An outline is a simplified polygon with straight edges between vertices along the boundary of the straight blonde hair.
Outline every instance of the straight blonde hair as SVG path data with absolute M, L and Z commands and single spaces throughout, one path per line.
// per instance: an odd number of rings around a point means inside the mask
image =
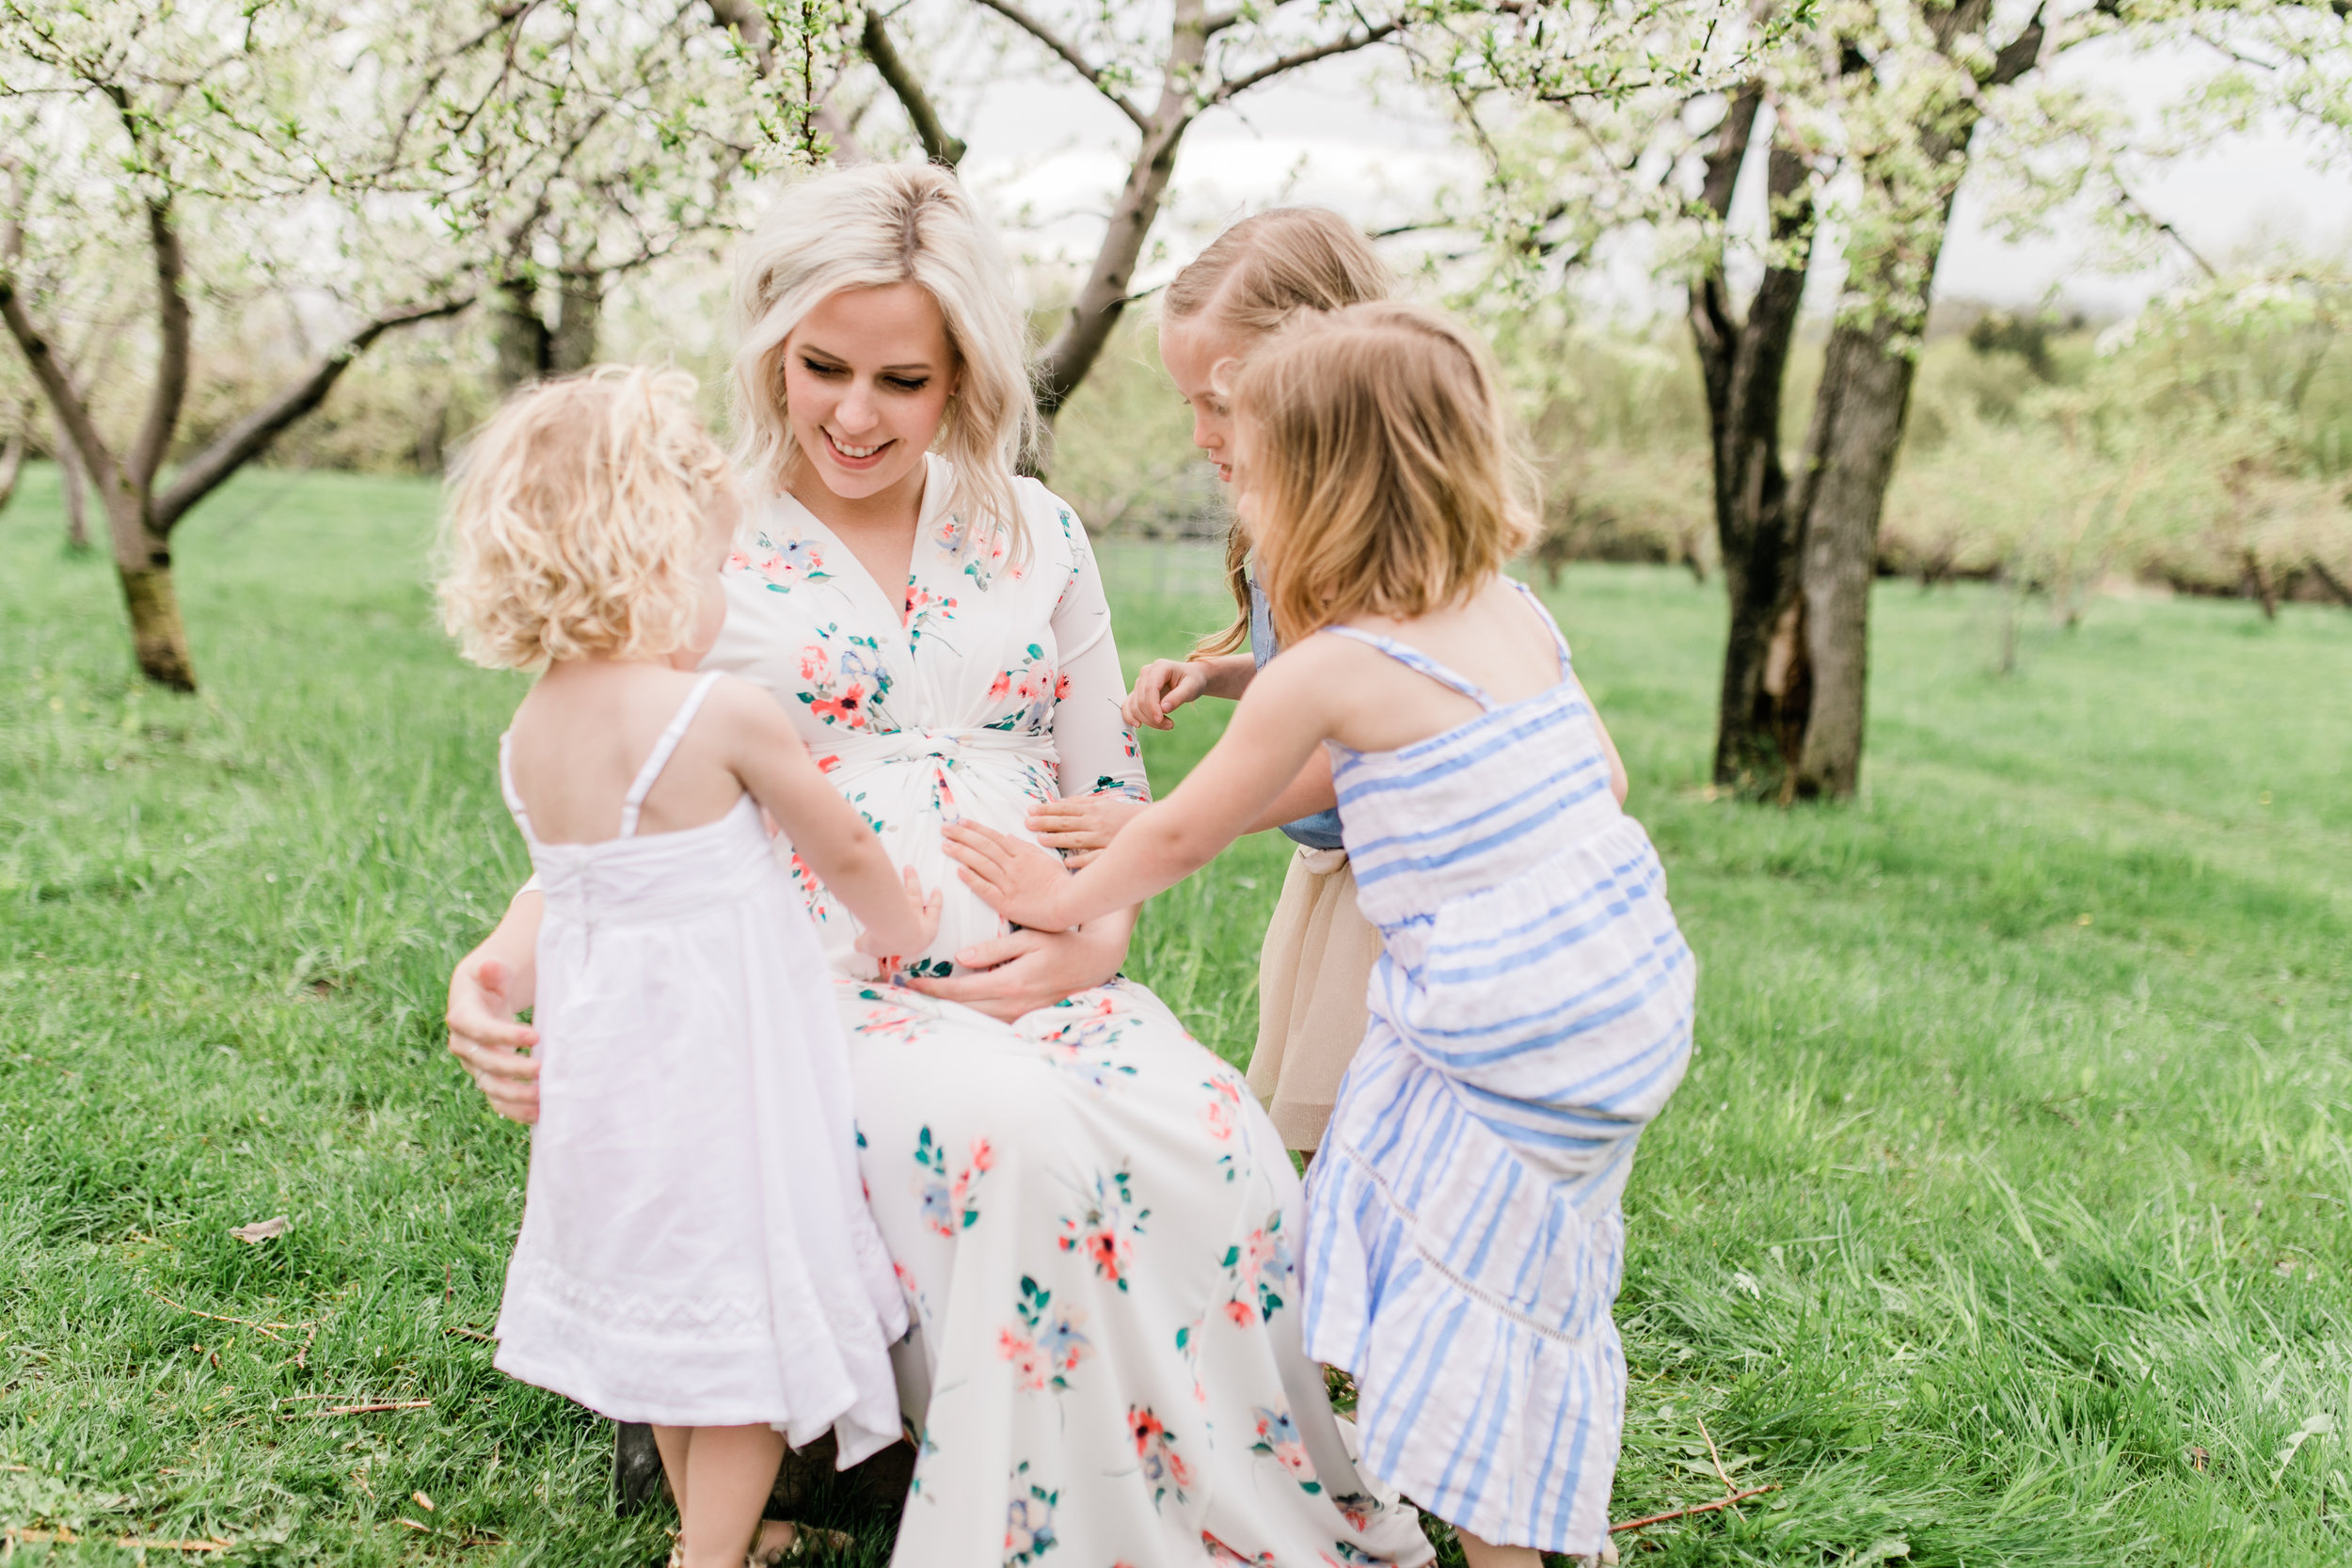
M 1405 303 L 1374 303 L 1298 318 L 1244 361 L 1232 388 L 1241 461 L 1235 475 L 1252 508 L 1259 562 L 1279 638 L 1290 645 L 1326 626 L 1365 613 L 1410 620 L 1454 603 L 1533 542 L 1538 513 L 1534 468 L 1515 449 L 1497 374 L 1481 341 L 1442 313 Z
M 692 414 L 694 381 L 682 372 L 603 366 L 526 388 L 511 397 L 469 443 L 452 478 L 443 525 L 443 572 L 437 585 L 442 621 L 470 661 L 489 667 L 538 670 L 553 659 L 659 657 L 686 644 L 701 610 L 716 508 L 733 487 L 727 457 Z
M 931 448 L 952 462 L 954 482 L 946 506 L 963 520 L 961 548 L 992 531 L 1004 537 L 1013 560 L 1025 559 L 1028 546 L 1014 490 L 1014 471 L 1035 454 L 1041 426 L 1028 369 L 1029 328 L 990 233 L 956 177 L 937 165 L 871 164 L 818 174 L 789 188 L 737 249 L 735 309 L 739 340 L 733 373 L 740 463 L 771 495 L 783 493 L 798 452 L 785 409 L 785 343 L 805 314 L 838 292 L 915 282 L 939 304 L 959 380 Z
M 1275 208 L 1245 217 L 1224 230 L 1174 277 L 1162 296 L 1162 323 L 1205 318 L 1255 341 L 1275 330 L 1299 310 L 1327 311 L 1390 297 L 1395 280 L 1359 229 L 1331 210 L 1306 206 Z M 1237 604 L 1237 619 L 1221 631 L 1200 641 L 1191 652 L 1194 657 L 1234 653 L 1250 641 L 1249 541 L 1238 527 L 1228 530 L 1225 567 L 1227 584 Z

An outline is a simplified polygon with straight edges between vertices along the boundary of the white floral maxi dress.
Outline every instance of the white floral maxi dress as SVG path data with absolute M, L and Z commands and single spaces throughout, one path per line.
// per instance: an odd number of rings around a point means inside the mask
M 881 982 L 852 951 L 853 920 L 795 865 L 830 954 L 853 1049 L 861 1164 L 869 1201 L 915 1318 L 922 1365 L 919 1460 L 894 1560 L 905 1568 L 1157 1568 L 1173 1564 L 1417 1565 L 1431 1557 L 1410 1507 L 1359 1474 L 1299 1335 L 1295 1259 L 1302 1196 L 1282 1144 L 1233 1069 L 1195 1042 L 1150 991 L 1121 979 L 1007 1023 Z M 1018 483 L 1031 551 L 1019 566 L 997 541 L 971 540 L 944 505 L 951 470 L 933 456 L 909 582 L 888 596 L 816 517 L 787 497 L 755 506 L 728 564 L 726 628 L 707 662 L 766 684 L 891 854 L 947 898 L 940 936 L 918 968 L 946 975 L 957 951 L 1006 928 L 951 873 L 939 829 L 961 816 L 1018 834 L 1032 802 L 1100 791 L 1146 792 L 1138 752 L 1117 716 L 1123 685 L 1100 580 L 1083 531 L 1066 508 L 1032 480 Z

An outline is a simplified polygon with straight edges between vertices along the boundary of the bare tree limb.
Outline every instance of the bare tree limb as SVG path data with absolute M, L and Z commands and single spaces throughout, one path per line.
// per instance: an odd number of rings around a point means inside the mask
M 869 8 L 866 10 L 860 46 L 900 103 L 930 161 L 953 169 L 967 150 L 965 142 L 946 131 L 930 98 L 890 40 L 881 13 Z
M 154 262 L 157 295 L 155 305 L 158 340 L 156 372 L 148 411 L 125 463 L 126 477 L 142 490 L 151 484 L 163 461 L 184 404 L 190 368 L 192 320 L 184 291 L 185 254 L 167 201 L 151 198 L 147 204 L 148 226 Z
M 1277 76 L 1327 57 L 1361 50 L 1400 31 L 1402 23 L 1391 21 L 1370 25 L 1363 34 L 1345 37 L 1281 56 L 1243 76 L 1221 84 L 1208 100 L 1208 104 L 1220 104 Z
M 2044 4 L 2038 6 L 2029 22 L 2018 36 L 1997 52 L 1985 84 L 1989 86 L 2008 86 L 2037 65 L 2046 38 L 2046 0 Z
M 1107 71 L 1092 64 L 1073 46 L 1010 0 L 977 0 L 978 5 L 1005 18 L 1059 56 L 1125 115 L 1135 127 L 1148 135 L 1154 129 L 1143 110 L 1116 87 Z
M 284 429 L 319 405 L 355 359 L 387 331 L 458 313 L 473 302 L 470 295 L 403 307 L 377 315 L 323 356 L 309 372 L 222 434 L 182 467 L 152 508 L 156 532 L 166 534 L 189 509 L 261 451 Z
M 16 291 L 13 277 L 0 273 L 0 314 L 61 424 L 83 457 L 103 494 L 116 489 L 121 472 L 119 464 L 99 432 L 87 402 L 73 386 L 67 369 L 45 336 L 31 319 Z

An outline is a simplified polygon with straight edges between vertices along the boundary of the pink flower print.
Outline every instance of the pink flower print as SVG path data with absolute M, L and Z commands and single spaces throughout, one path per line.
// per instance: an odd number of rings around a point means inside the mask
M 828 754 L 814 758 L 815 765 L 821 773 L 831 773 L 840 766 L 841 759 L 838 754 Z
M 1134 1249 L 1134 1237 L 1141 1234 L 1151 1211 L 1134 1209 L 1130 1172 L 1123 1168 L 1114 1173 L 1095 1175 L 1093 1195 L 1079 1213 L 1061 1216 L 1060 1250 L 1084 1256 L 1093 1264 L 1097 1276 L 1113 1282 L 1121 1292 L 1128 1291 L 1128 1271 Z
M 998 674 L 993 681 L 989 689 L 988 696 L 991 701 L 1000 700 L 1006 696 L 1010 689 L 1013 672 L 1006 671 Z
M 853 730 L 868 728 L 869 721 L 865 708 L 866 689 L 861 684 L 852 682 L 837 696 L 813 696 L 807 705 L 816 716 L 829 723 L 839 723 Z
M 1025 1275 L 1016 1307 L 1017 1325 L 999 1330 L 998 1355 L 1013 1363 L 1018 1386 L 1025 1389 L 1062 1392 L 1070 1388 L 1070 1378 L 1091 1349 L 1089 1338 L 1077 1327 L 1081 1317 L 1068 1308 L 1053 1307 L 1053 1293 Z
M 1252 1446 L 1252 1451 L 1277 1460 L 1307 1494 L 1319 1494 L 1322 1490 L 1313 1465 L 1288 1410 L 1257 1406 L 1253 1411 L 1257 1440 Z
M 1057 703 L 1068 698 L 1070 688 L 1070 681 L 1066 673 L 1057 673 L 1054 685 L 1054 698 Z
M 1025 1391 L 1041 1391 L 1046 1386 L 1047 1364 L 1033 1339 L 1009 1327 L 1000 1329 L 998 1346 L 1000 1358 L 1012 1362 L 1016 1386 Z
M 1128 1412 L 1129 1428 L 1140 1462 L 1139 1472 L 1145 1481 L 1152 1485 L 1155 1510 L 1171 1492 L 1180 1505 L 1186 1500 L 1185 1488 L 1193 1482 L 1189 1468 L 1174 1446 L 1176 1440 L 1151 1408 L 1131 1405 Z
M 1212 1137 L 1221 1142 L 1229 1141 L 1233 1137 L 1234 1128 L 1232 1112 L 1224 1101 L 1213 1099 L 1203 1106 L 1200 1115 L 1203 1122 Z
M 1222 1568 L 1273 1568 L 1278 1560 L 1270 1551 L 1252 1557 L 1247 1557 L 1223 1543 L 1213 1534 L 1204 1530 L 1201 1539 L 1209 1562 Z
M 1235 1298 L 1225 1305 L 1224 1311 L 1229 1320 L 1237 1325 L 1246 1328 L 1251 1324 L 1253 1314 L 1250 1305 L 1245 1301 Z
M 927 1226 L 941 1237 L 952 1239 L 977 1222 L 981 1212 L 977 1194 L 981 1178 L 993 1163 L 993 1148 L 983 1137 L 973 1140 L 970 1164 L 950 1177 L 945 1148 L 935 1142 L 928 1125 L 919 1129 L 914 1158 L 918 1169 L 916 1187 L 920 1212 Z
M 739 550 L 729 552 L 722 571 L 729 573 L 738 573 L 750 569 L 751 565 L 750 557 Z
M 803 647 L 799 654 L 798 670 L 802 679 L 814 685 L 826 684 L 830 678 L 830 658 L 822 645 L 811 644 Z

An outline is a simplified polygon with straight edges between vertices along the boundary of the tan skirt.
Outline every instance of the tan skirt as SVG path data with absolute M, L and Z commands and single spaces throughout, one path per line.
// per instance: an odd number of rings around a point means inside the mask
M 1259 1032 L 1247 1080 L 1290 1148 L 1311 1150 L 1319 1146 L 1333 1107 L 1338 1087 L 1366 1031 L 1368 982 L 1382 947 L 1380 935 L 1358 909 L 1355 879 L 1344 850 L 1300 847 L 1292 860 L 1262 949 Z

